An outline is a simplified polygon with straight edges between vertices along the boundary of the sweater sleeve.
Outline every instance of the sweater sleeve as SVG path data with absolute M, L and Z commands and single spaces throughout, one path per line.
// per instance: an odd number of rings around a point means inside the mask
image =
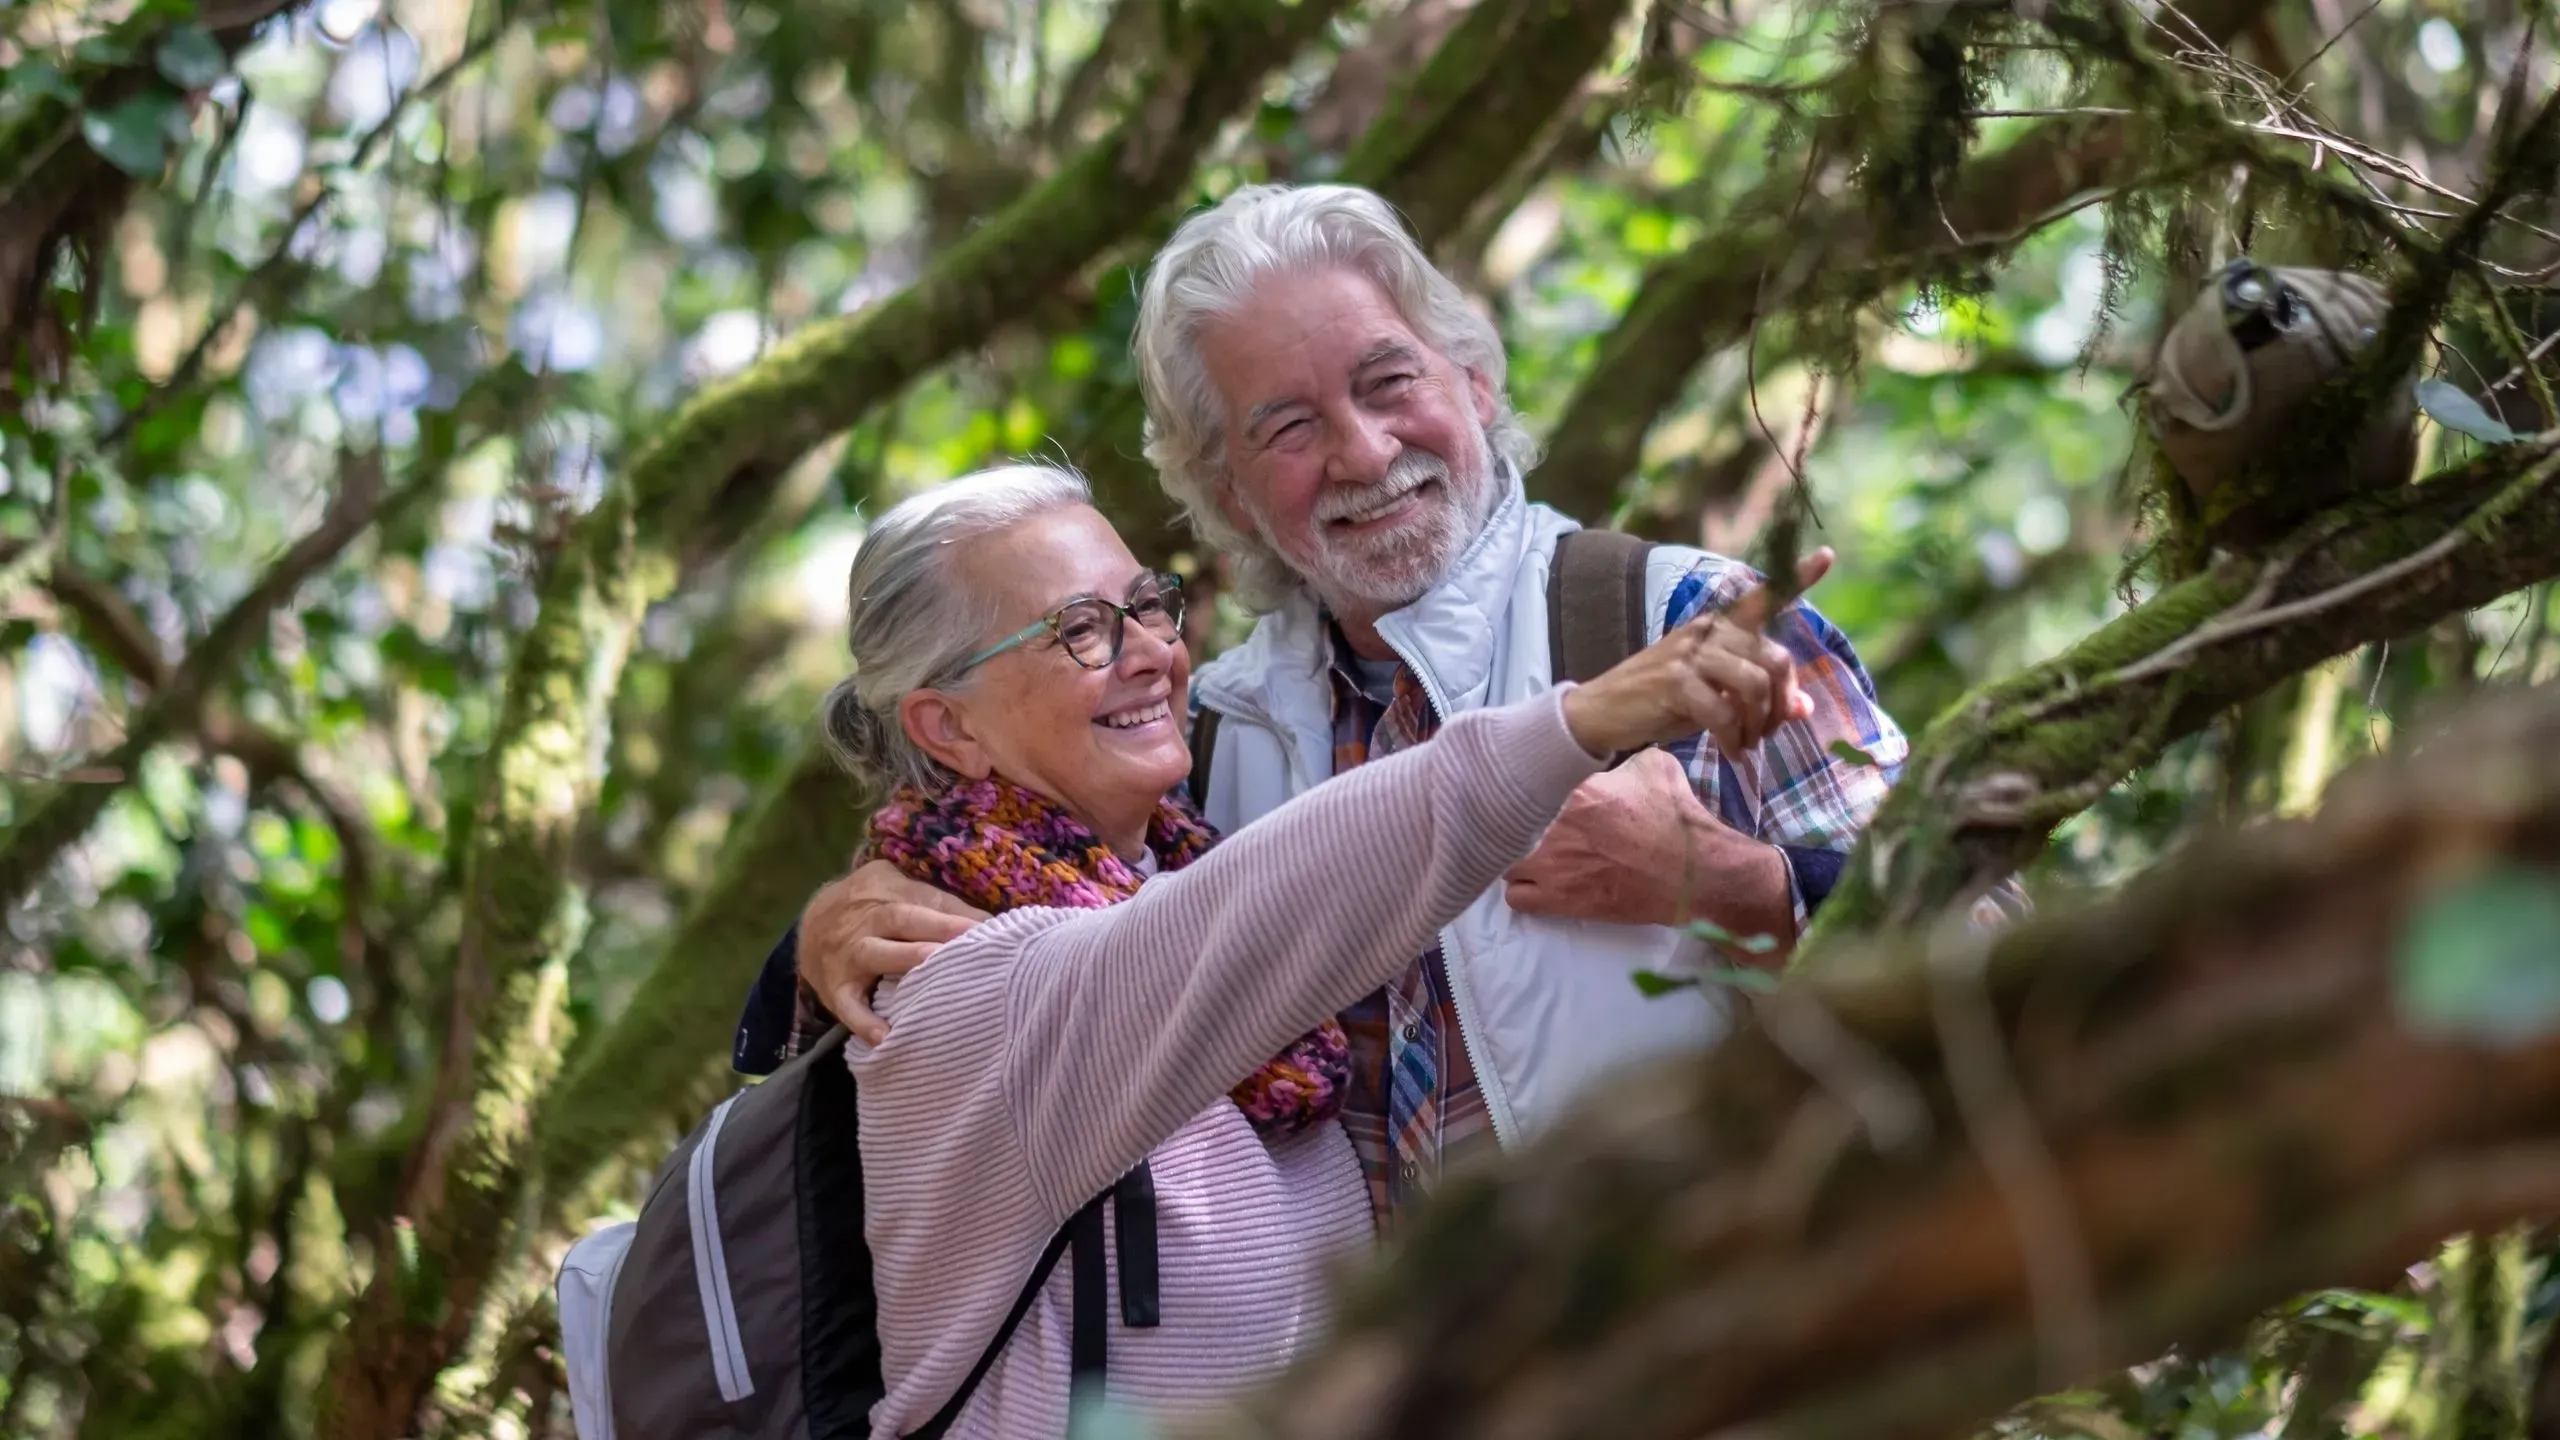
M 1564 726 L 1561 686 L 1519 704 L 1456 717 L 1430 742 L 1322 784 L 1247 827 L 1183 870 L 1149 880 L 1131 900 L 1109 909 L 1012 911 L 945 947 L 907 979 L 898 1008 L 930 1006 L 937 971 L 972 979 L 953 988 L 985 994 L 1004 965 L 1000 1035 L 981 1035 L 985 1056 L 999 1068 L 994 1093 L 934 1065 L 947 1100 L 996 1099 L 1009 1110 L 1034 1191 L 1054 1225 L 1154 1150 L 1169 1135 L 1297 1035 L 1391 977 L 1533 846 L 1575 786 L 1600 768 Z M 898 1048 L 906 1022 L 897 1020 L 880 1056 Z M 935 1048 L 951 1055 L 949 1026 L 923 1026 L 945 1040 Z

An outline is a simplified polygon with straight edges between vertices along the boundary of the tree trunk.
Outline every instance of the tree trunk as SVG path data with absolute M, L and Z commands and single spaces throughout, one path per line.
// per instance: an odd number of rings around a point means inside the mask
M 2560 690 L 2485 704 L 2415 762 L 2377 762 L 2341 781 L 2318 820 L 2272 825 L 2200 846 L 2110 902 L 1985 938 L 1946 930 L 1869 944 L 1754 1001 L 1747 1025 L 1708 1056 L 1632 1074 L 1497 1169 L 1454 1178 L 1383 1268 L 1354 1289 L 1340 1334 L 1227 1432 L 1270 1437 L 1448 1436 L 1913 1440 L 1968 1432 L 2016 1402 L 2176 1348 L 2222 1344 L 2269 1304 L 2316 1286 L 2382 1287 L 2448 1235 L 2560 1212 L 2560 1008 L 2542 978 L 2560 938 Z
M 716 875 L 682 921 L 620 1016 L 579 1054 L 574 1068 L 546 1098 L 537 1132 L 546 1208 L 553 1220 L 577 1200 L 580 1187 L 613 1152 L 636 1141 L 671 1139 L 658 1131 L 689 1123 L 738 1083 L 729 1059 L 728 1028 L 764 957 L 818 884 L 847 869 L 865 834 L 870 806 L 823 746 L 811 742 L 725 846 Z M 652 1077 L 646 1086 L 630 1083 L 640 1073 Z
M 463 923 L 435 1087 L 401 1187 L 391 1232 L 375 1236 L 374 1273 L 331 1357 L 317 1431 L 326 1440 L 393 1440 L 410 1433 L 430 1385 L 468 1331 L 520 1198 L 534 1105 L 548 1086 L 566 1041 L 565 966 L 585 925 L 584 896 L 570 878 L 569 856 L 580 820 L 593 801 L 606 714 L 643 612 L 647 588 L 629 489 L 617 483 L 579 526 L 541 584 L 539 613 L 508 674 L 504 712 L 482 768 L 464 872 Z

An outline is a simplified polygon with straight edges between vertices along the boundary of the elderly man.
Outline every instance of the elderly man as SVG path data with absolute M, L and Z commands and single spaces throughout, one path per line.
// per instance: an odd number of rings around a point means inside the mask
M 1516 699 L 1551 682 L 1548 574 L 1570 519 L 1526 500 L 1522 481 L 1535 449 L 1505 397 L 1506 358 L 1496 331 L 1425 257 L 1382 199 L 1359 188 L 1259 186 L 1189 218 L 1153 263 L 1134 340 L 1147 404 L 1149 458 L 1198 531 L 1228 559 L 1240 597 L 1263 615 L 1248 642 L 1200 669 L 1193 682 L 1194 746 L 1210 743 L 1199 801 L 1214 824 L 1230 831 L 1364 759 L 1425 740 L 1450 714 Z M 1512 1144 L 1549 1122 L 1603 1069 L 1719 1034 L 1723 996 L 1704 988 L 1648 997 L 1640 973 L 1682 974 L 1713 960 L 1707 933 L 1792 941 L 1908 750 L 1844 637 L 1799 602 L 1769 618 L 1754 651 L 1774 687 L 1791 675 L 1816 701 L 1812 717 L 1779 724 L 1748 754 L 1724 756 L 1705 738 L 1641 756 L 1588 784 L 1540 848 L 1392 984 L 1345 1013 L 1355 1075 L 1345 1115 L 1382 1223 L 1429 1189 L 1445 1163 L 1488 1143 Z M 819 892 L 797 928 L 798 1036 L 816 1022 L 815 997 L 860 1032 L 880 1033 L 864 1001 L 877 977 L 904 970 L 980 916 L 874 864 Z M 1695 550 L 1660 546 L 1644 565 L 1649 633 L 1725 612 L 1758 582 L 1742 564 Z M 740 1030 L 739 1068 L 762 1071 L 791 1051 L 793 940 L 785 939 Z

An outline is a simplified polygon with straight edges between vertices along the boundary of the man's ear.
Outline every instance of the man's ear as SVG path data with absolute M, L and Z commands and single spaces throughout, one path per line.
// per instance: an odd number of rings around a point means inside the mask
M 1213 486 L 1214 501 L 1220 513 L 1231 526 L 1249 536 L 1259 537 L 1261 533 L 1254 513 L 1242 500 L 1231 466 L 1226 476 Z
M 1465 371 L 1474 401 L 1479 425 L 1488 427 L 1493 423 L 1497 413 L 1495 389 L 1492 381 L 1484 372 L 1473 367 L 1467 367 Z
M 917 689 L 902 697 L 898 706 L 900 724 L 912 742 L 946 768 L 967 779 L 984 779 L 992 772 L 992 758 L 974 730 L 966 705 L 958 698 L 936 689 Z

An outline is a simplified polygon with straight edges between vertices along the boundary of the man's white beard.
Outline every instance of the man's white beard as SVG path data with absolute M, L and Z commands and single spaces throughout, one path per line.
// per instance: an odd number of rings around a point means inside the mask
M 1330 491 L 1318 501 L 1314 517 L 1315 554 L 1291 563 L 1317 597 L 1335 612 L 1369 619 L 1409 605 L 1441 582 L 1489 516 L 1496 500 L 1488 442 L 1480 427 L 1473 435 L 1472 482 L 1463 490 L 1453 468 L 1441 457 L 1405 448 L 1391 464 L 1386 476 L 1375 486 Z M 1418 501 L 1422 513 L 1386 531 L 1369 535 L 1341 534 L 1330 527 L 1334 521 L 1377 510 L 1384 501 L 1436 480 L 1439 492 Z

